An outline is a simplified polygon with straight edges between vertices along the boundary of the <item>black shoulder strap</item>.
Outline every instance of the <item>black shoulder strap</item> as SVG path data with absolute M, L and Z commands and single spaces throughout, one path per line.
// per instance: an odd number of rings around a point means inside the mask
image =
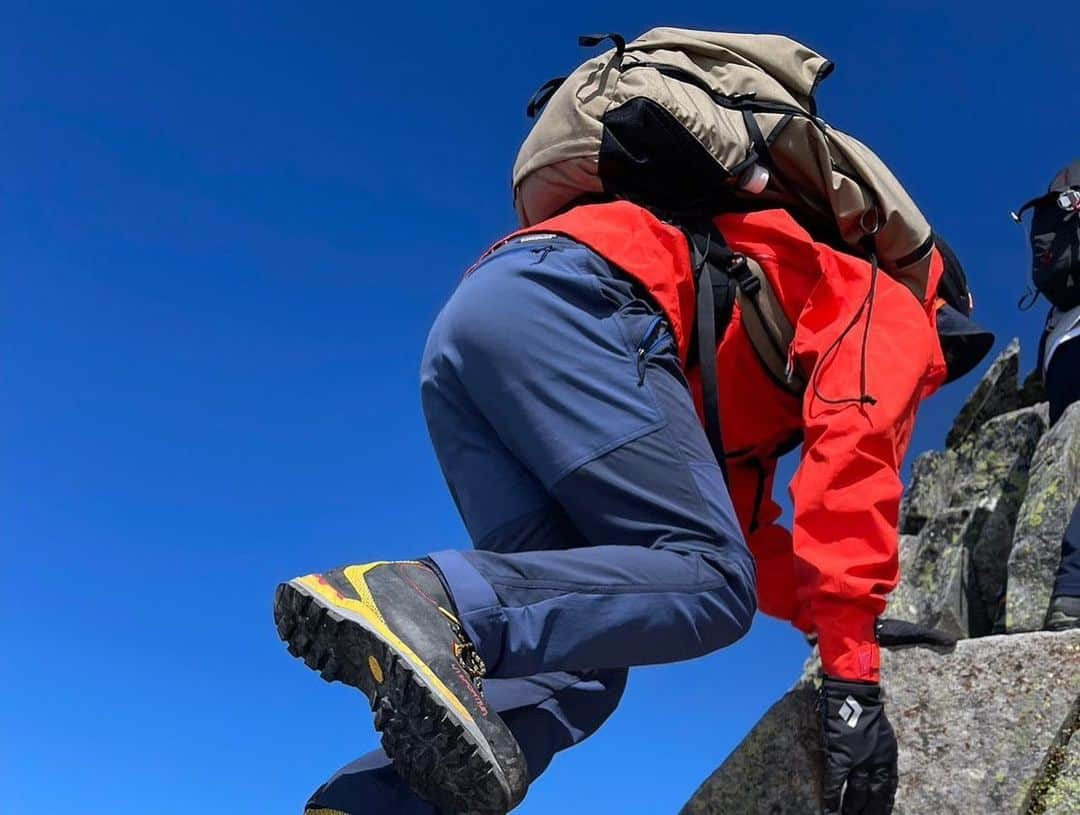
M 718 393 L 718 376 L 716 354 L 718 332 L 726 330 L 735 298 L 731 276 L 725 273 L 738 258 L 710 219 L 681 224 L 688 241 L 697 287 L 697 303 L 695 327 L 697 361 L 700 368 L 705 431 L 726 482 L 727 476 L 726 458 L 721 429 L 721 418 Z M 726 300 L 720 313 L 723 324 L 718 326 L 717 296 Z

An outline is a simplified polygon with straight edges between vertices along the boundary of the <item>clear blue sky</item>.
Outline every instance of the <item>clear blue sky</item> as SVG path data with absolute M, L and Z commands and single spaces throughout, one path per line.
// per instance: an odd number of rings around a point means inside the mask
M 1076 13 L 1060 3 L 1033 15 L 1023 4 L 899 2 L 865 4 L 591 2 L 407 4 L 2 3 L 0 18 L 0 400 L 3 558 L 0 759 L 0 810 L 93 813 L 298 812 L 305 795 L 331 771 L 376 743 L 365 703 L 349 688 L 327 685 L 285 653 L 272 628 L 271 597 L 278 580 L 343 563 L 406 556 L 467 543 L 430 451 L 418 404 L 417 365 L 428 325 L 463 270 L 486 245 L 513 225 L 507 176 L 527 123 L 522 110 L 535 87 L 583 59 L 576 34 L 614 29 L 630 35 L 657 24 L 786 33 L 807 41 L 839 64 L 819 95 L 823 114 L 876 147 L 965 260 L 978 292 L 978 316 L 1007 338 L 1036 335 L 1043 312 L 1017 313 L 1026 265 L 1023 236 L 1006 215 L 1078 152 Z M 636 671 L 621 709 L 594 739 L 558 759 L 519 811 L 523 813 L 673 813 L 792 681 L 806 652 L 798 636 L 763 618 L 738 646 L 694 663 Z M 937 446 L 971 379 L 924 406 L 913 449 Z

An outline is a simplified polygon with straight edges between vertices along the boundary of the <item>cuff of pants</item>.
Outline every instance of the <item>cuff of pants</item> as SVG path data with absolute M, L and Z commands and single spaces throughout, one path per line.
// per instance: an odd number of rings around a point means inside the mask
M 490 676 L 502 657 L 506 618 L 500 602 L 491 585 L 468 560 L 462 552 L 454 549 L 428 554 L 429 558 L 439 572 L 454 604 L 459 621 L 484 663 Z

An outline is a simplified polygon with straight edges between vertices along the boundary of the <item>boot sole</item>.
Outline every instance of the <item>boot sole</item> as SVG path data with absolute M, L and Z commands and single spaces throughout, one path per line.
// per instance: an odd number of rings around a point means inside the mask
M 1071 615 L 1059 612 L 1056 612 L 1047 619 L 1044 626 L 1044 630 L 1058 633 L 1075 629 L 1080 627 L 1080 619 Z
M 361 691 L 369 699 L 376 729 L 382 733 L 381 744 L 399 774 L 420 795 L 446 811 L 471 815 L 504 815 L 515 803 L 504 775 L 476 721 L 431 670 L 375 616 L 362 607 L 345 608 L 335 604 L 318 589 L 296 580 L 279 586 L 275 595 L 274 614 L 278 632 L 291 654 L 301 659 L 327 682 L 340 681 Z

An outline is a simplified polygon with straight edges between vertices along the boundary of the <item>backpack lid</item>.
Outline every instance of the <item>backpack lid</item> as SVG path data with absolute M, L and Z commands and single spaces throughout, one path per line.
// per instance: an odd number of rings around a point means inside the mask
M 833 62 L 805 45 L 786 36 L 771 34 L 744 34 L 661 27 L 652 29 L 631 41 L 630 49 L 648 52 L 660 50 L 671 51 L 685 51 L 704 59 L 714 60 L 720 63 L 755 67 L 767 74 L 793 96 L 798 103 L 816 114 L 816 107 L 813 97 L 818 85 L 833 72 L 835 66 Z

